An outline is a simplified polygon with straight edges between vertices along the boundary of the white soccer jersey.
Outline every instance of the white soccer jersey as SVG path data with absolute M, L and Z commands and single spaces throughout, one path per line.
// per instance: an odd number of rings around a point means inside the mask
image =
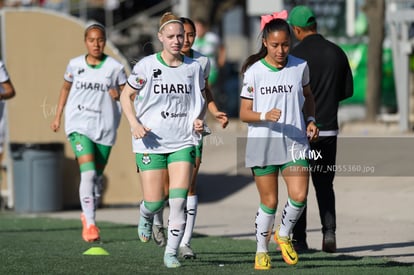
M 210 71 L 210 61 L 208 57 L 195 50 L 191 50 L 192 55 L 191 58 L 192 58 L 198 62 L 199 62 L 202 68 L 203 72 L 204 79 L 206 79 L 209 77 Z M 207 112 L 206 112 L 203 119 L 204 119 L 204 123 L 205 127 L 208 127 L 206 122 Z
M 4 151 L 3 150 L 2 145 L 4 143 L 6 130 L 6 119 L 5 102 L 4 100 L 0 100 L 0 152 Z M 0 62 L 0 83 L 3 83 L 9 80 L 9 76 L 5 66 L 3 62 L 1 60 Z M 4 92 L 2 85 L 0 85 L 0 93 Z
M 137 95 L 135 99 L 134 104 L 138 121 L 143 125 L 151 129 L 150 133 L 142 139 L 132 139 L 134 153 L 170 153 L 190 146 L 197 145 L 201 136 L 194 131 L 193 123 L 202 111 L 204 104 L 204 100 L 201 91 L 204 91 L 204 84 L 203 73 L 200 64 L 191 58 L 184 57 L 183 64 L 177 67 L 170 67 L 163 62 L 160 52 L 152 55 L 145 57 L 134 66 L 132 74 L 128 77 L 128 84 L 133 88 L 137 90 Z
M 253 111 L 258 112 L 267 112 L 272 109 L 276 108 L 281 110 L 281 116 L 278 122 L 257 122 L 248 124 L 248 135 L 246 149 L 246 167 L 273 165 L 279 165 L 307 157 L 309 148 L 309 145 L 306 133 L 306 127 L 302 111 L 305 99 L 303 92 L 303 87 L 309 84 L 309 72 L 307 64 L 304 60 L 289 55 L 287 64 L 283 69 L 279 70 L 270 65 L 262 59 L 251 65 L 247 70 L 244 75 L 243 85 L 241 93 L 241 97 L 246 99 L 253 100 Z
M 191 50 L 192 54 L 191 58 L 192 58 L 198 62 L 199 62 L 202 68 L 203 72 L 204 79 L 207 79 L 210 73 L 210 68 L 211 66 L 209 58 L 206 56 L 197 51 L 193 50 Z
M 65 110 L 65 130 L 68 137 L 72 132 L 77 132 L 86 136 L 96 143 L 104 145 L 111 146 L 115 143 L 118 128 L 121 116 L 121 110 L 120 103 L 112 98 L 108 92 L 110 88 L 125 84 L 127 80 L 123 65 L 108 55 L 103 62 L 97 66 L 93 67 L 87 64 L 85 54 L 69 61 L 64 77 L 65 80 L 71 82 L 72 86 L 70 91 Z

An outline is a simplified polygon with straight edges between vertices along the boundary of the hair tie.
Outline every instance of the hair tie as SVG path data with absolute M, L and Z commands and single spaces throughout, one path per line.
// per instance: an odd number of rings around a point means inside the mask
M 276 19 L 281 19 L 285 20 L 288 18 L 288 14 L 287 10 L 283 10 L 280 12 L 275 12 L 269 15 L 262 15 L 261 18 L 261 25 L 260 27 L 261 31 L 262 31 L 266 24 L 270 22 L 271 20 Z
M 171 19 L 173 20 L 169 20 L 162 24 L 159 28 L 159 32 L 161 32 L 161 31 L 167 24 L 174 23 L 180 23 L 182 26 L 183 24 L 180 20 L 176 19 Z

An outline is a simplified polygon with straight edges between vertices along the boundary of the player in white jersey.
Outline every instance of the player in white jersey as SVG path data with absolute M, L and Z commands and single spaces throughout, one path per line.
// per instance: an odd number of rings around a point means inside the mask
M 207 108 L 215 119 L 221 124 L 222 128 L 226 127 L 228 123 L 228 118 L 226 113 L 219 111 L 213 98 L 208 82 L 210 67 L 210 61 L 208 57 L 192 49 L 193 44 L 195 39 L 196 31 L 195 25 L 191 19 L 182 17 L 180 19 L 184 25 L 184 43 L 181 52 L 183 54 L 198 61 L 203 69 L 203 74 L 205 81 L 205 95 Z M 179 255 L 186 259 L 191 259 L 197 257 L 190 245 L 191 240 L 196 218 L 198 205 L 198 198 L 196 192 L 196 187 L 197 177 L 202 157 L 203 141 L 201 138 L 199 145 L 196 146 L 196 164 L 192 176 L 191 184 L 188 192 L 186 210 L 186 223 L 184 235 L 179 248 Z M 154 217 L 153 230 L 153 240 L 160 246 L 164 246 L 166 242 L 165 238 L 163 222 L 163 211 L 159 211 Z M 209 134 L 209 129 L 205 123 L 204 135 Z M 168 198 L 168 179 L 167 177 L 165 192 Z
M 106 36 L 104 27 L 99 24 L 92 24 L 86 28 L 84 39 L 88 53 L 70 60 L 64 75 L 64 83 L 61 89 L 56 115 L 51 125 L 52 130 L 56 132 L 60 128 L 63 111 L 65 108 L 65 130 L 80 167 L 80 180 L 79 193 L 82 210 L 81 219 L 83 227 L 82 238 L 87 242 L 92 242 L 100 239 L 99 230 L 95 223 L 95 212 L 102 190 L 103 172 L 108 160 L 112 146 L 114 145 L 121 116 L 121 107 L 119 101 L 119 93 L 123 88 L 127 80 L 123 65 L 111 57 L 104 54 Z
M 6 134 L 7 129 L 6 118 L 7 115 L 6 110 L 6 103 L 5 101 L 10 99 L 14 97 L 16 93 L 4 63 L 0 60 L 0 163 L 2 162 L 4 149 L 4 145 Z M 1 168 L 0 169 L 0 184 L 1 182 Z
M 272 19 L 264 25 L 262 37 L 262 46 L 259 52 L 247 58 L 242 68 L 244 76 L 241 94 L 240 119 L 248 124 L 248 133 L 246 149 L 246 167 L 251 167 L 260 197 L 260 205 L 256 215 L 255 223 L 257 247 L 255 261 L 255 269 L 270 269 L 271 265 L 268 253 L 268 247 L 273 228 L 278 200 L 278 178 L 279 170 L 286 183 L 288 192 L 288 200 L 283 210 L 281 222 L 275 233 L 275 240 L 279 245 L 284 261 L 292 266 L 298 262 L 298 256 L 292 245 L 290 234 L 306 203 L 309 176 L 308 165 L 308 139 L 312 141 L 317 138 L 318 132 L 314 117 L 315 112 L 313 96 L 309 84 L 309 73 L 306 61 L 289 55 L 290 43 L 291 39 L 289 26 L 285 20 L 278 18 Z M 305 116 L 308 123 L 305 126 Z
M 140 218 L 138 226 L 138 236 L 142 242 L 148 242 L 152 234 L 153 216 L 163 209 L 165 195 L 164 188 L 166 173 L 169 177 L 169 203 L 170 209 L 168 229 L 168 238 L 164 255 L 164 264 L 169 268 L 175 268 L 181 265 L 177 258 L 177 251 L 184 232 L 186 217 L 184 210 L 186 205 L 187 194 L 195 161 L 195 146 L 199 144 L 203 130 L 204 100 L 202 92 L 204 88 L 204 81 L 202 69 L 198 62 L 180 54 L 183 45 L 184 35 L 183 25 L 179 18 L 171 13 L 166 13 L 161 17 L 158 37 L 164 48 L 161 52 L 145 57 L 136 64 L 121 95 L 121 102 L 124 113 L 129 122 L 132 134 L 133 151 L 136 155 L 136 161 L 140 174 L 143 193 L 143 201 L 140 205 Z M 133 106 L 130 99 L 135 95 Z

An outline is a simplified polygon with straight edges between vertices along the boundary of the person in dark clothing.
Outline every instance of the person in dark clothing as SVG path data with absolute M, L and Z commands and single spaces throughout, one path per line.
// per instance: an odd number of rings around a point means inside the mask
M 346 54 L 339 46 L 327 40 L 317 32 L 317 24 L 314 12 L 308 6 L 295 6 L 289 14 L 288 21 L 292 28 L 295 36 L 300 42 L 290 53 L 307 61 L 310 71 L 310 86 L 315 98 L 316 108 L 316 118 L 320 131 L 320 138 L 315 142 L 311 143 L 311 149 L 321 153 L 322 158 L 311 160 L 311 176 L 315 190 L 322 227 L 323 238 L 322 245 L 323 251 L 332 253 L 336 252 L 336 220 L 335 197 L 333 185 L 335 172 L 328 168 L 336 164 L 338 121 L 337 117 L 339 102 L 353 95 L 353 81 L 352 74 Z M 298 250 L 308 250 L 306 239 L 306 208 L 293 230 L 293 239 Z

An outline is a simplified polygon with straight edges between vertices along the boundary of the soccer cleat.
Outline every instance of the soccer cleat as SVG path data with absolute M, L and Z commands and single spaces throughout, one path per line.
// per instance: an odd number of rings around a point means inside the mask
M 336 251 L 336 238 L 335 233 L 330 232 L 326 232 L 323 236 L 322 249 L 324 252 L 331 253 L 335 253 Z
M 292 242 L 289 236 L 285 237 L 283 237 L 279 236 L 279 228 L 275 231 L 274 238 L 275 242 L 279 245 L 282 256 L 285 262 L 290 265 L 294 265 L 297 264 L 298 260 L 298 256 L 292 244 Z
M 179 253 L 180 257 L 184 258 L 185 259 L 194 259 L 196 258 L 196 254 L 195 254 L 190 246 L 190 245 L 185 244 L 187 245 L 181 246 L 179 248 Z
M 92 242 L 99 241 L 100 239 L 99 233 L 99 229 L 96 225 L 92 224 L 88 226 L 87 224 L 85 215 L 82 212 L 81 217 L 82 227 L 82 238 L 87 242 Z
M 153 225 L 152 230 L 152 236 L 154 240 L 154 241 L 158 246 L 163 247 L 165 246 L 167 241 L 166 239 L 165 232 L 163 227 L 159 225 Z
M 176 256 L 176 255 L 170 253 L 166 253 L 165 255 L 164 253 L 164 263 L 167 268 L 177 268 L 181 266 L 181 265 Z
M 254 268 L 257 270 L 267 270 L 271 269 L 271 263 L 270 256 L 265 252 L 257 252 L 255 258 L 255 264 Z
M 142 216 L 140 216 L 140 218 L 138 226 L 138 235 L 141 242 L 149 242 L 151 238 L 152 232 L 152 221 Z
M 297 241 L 293 239 L 292 242 L 294 248 L 296 252 L 305 252 L 309 250 L 308 243 L 307 245 L 306 241 Z M 276 249 L 277 251 L 281 251 L 279 246 L 277 246 Z

